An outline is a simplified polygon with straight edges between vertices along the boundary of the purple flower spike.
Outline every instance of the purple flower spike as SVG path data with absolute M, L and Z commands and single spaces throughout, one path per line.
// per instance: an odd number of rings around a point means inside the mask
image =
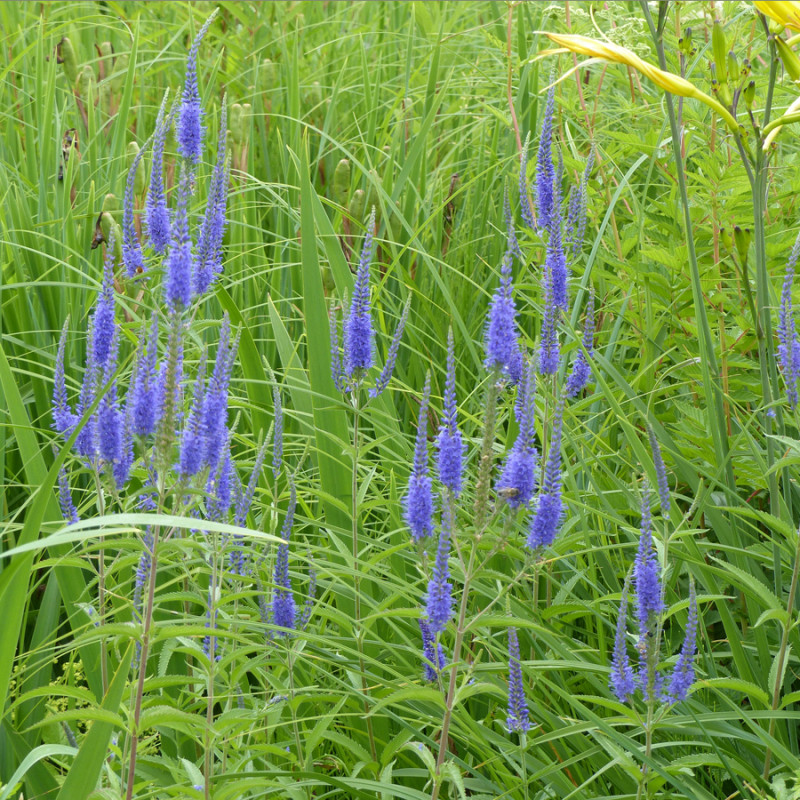
M 555 174 L 552 157 L 552 139 L 554 108 L 554 96 L 555 92 L 554 75 L 551 74 L 551 84 L 548 94 L 540 133 L 537 157 L 536 182 L 536 199 L 537 213 L 541 228 L 548 228 L 551 223 L 551 217 L 559 211 L 554 205 L 554 188 Z
M 234 477 L 228 437 L 217 465 L 209 473 L 206 488 L 207 499 L 206 508 L 208 518 L 214 521 L 221 521 L 226 520 L 232 506 Z
M 128 401 L 131 407 L 131 418 L 132 432 L 139 436 L 147 436 L 154 433 L 160 416 L 160 396 L 157 371 L 157 355 L 158 323 L 157 318 L 154 314 L 149 337 L 145 345 L 145 332 L 143 328 L 137 352 L 132 381 L 132 395 Z
M 345 383 L 344 368 L 338 333 L 338 326 L 336 316 L 333 311 L 329 311 L 329 325 L 331 349 L 331 376 L 336 389 L 341 392 L 345 390 Z
M 447 372 L 445 384 L 443 424 L 440 428 L 437 440 L 439 481 L 457 497 L 461 493 L 462 482 L 463 462 L 465 450 L 465 445 L 457 425 L 456 381 L 455 368 L 454 341 L 452 327 L 448 333 Z
M 506 726 L 509 731 L 515 731 L 522 734 L 527 733 L 530 728 L 529 714 L 527 702 L 525 696 L 520 660 L 520 654 L 517 631 L 516 627 L 510 626 L 508 630 L 509 674 L 508 700 Z
M 116 384 L 112 383 L 101 400 L 97 412 L 98 448 L 100 457 L 111 467 L 122 457 L 122 438 L 121 434 L 122 422 L 122 416 L 118 405 Z
M 443 503 L 441 529 L 432 576 L 428 585 L 427 604 L 426 608 L 431 632 L 436 634 L 442 631 L 453 614 L 453 608 L 452 585 L 449 581 L 449 572 L 448 563 L 453 522 L 452 515 L 452 509 L 449 503 Z
M 203 424 L 206 440 L 206 449 L 203 463 L 211 467 L 218 462 L 226 437 L 228 409 L 228 394 L 231 374 L 238 344 L 238 336 L 231 344 L 230 337 L 230 323 L 226 312 L 223 318 L 218 349 L 203 408 Z
M 131 278 L 145 271 L 144 258 L 134 222 L 134 185 L 137 170 L 147 148 L 147 144 L 136 153 L 127 177 L 123 205 L 123 219 L 122 228 L 123 232 L 122 257 L 127 276 Z
M 179 310 L 188 306 L 191 299 L 192 275 L 192 242 L 189 229 L 188 206 L 191 190 L 191 177 L 184 165 L 181 171 L 178 189 L 177 204 L 169 252 L 166 259 L 165 293 L 167 304 L 171 310 Z
M 587 186 L 594 164 L 595 151 L 592 146 L 578 189 L 570 193 L 566 227 L 565 244 L 571 251 L 573 259 L 578 255 L 584 243 L 587 218 Z
M 53 424 L 54 429 L 67 438 L 76 425 L 78 418 L 71 410 L 68 402 L 65 378 L 65 353 L 68 328 L 68 319 L 64 324 L 59 341 L 55 366 L 52 408 Z
M 609 682 L 610 687 L 619 701 L 623 703 L 628 702 L 634 694 L 635 688 L 635 679 L 627 652 L 626 641 L 628 597 L 628 587 L 627 582 L 622 593 L 618 616 Z
M 276 480 L 279 475 L 283 461 L 283 443 L 284 421 L 281 397 L 279 388 L 273 377 L 273 406 L 274 414 L 272 467 L 273 475 Z
M 634 582 L 637 606 L 636 610 L 641 644 L 647 644 L 649 633 L 655 630 L 656 618 L 664 609 L 660 580 L 660 571 L 656 554 L 654 549 L 652 535 L 649 485 L 645 482 L 642 493 L 641 510 L 641 532 L 638 550 L 634 566 Z
M 662 515 L 666 517 L 670 514 L 671 501 L 669 486 L 666 470 L 661 451 L 653 429 L 648 424 L 648 435 L 650 442 L 653 460 L 657 477 L 657 485 Z
M 786 266 L 785 274 L 782 288 L 778 330 L 779 339 L 778 354 L 779 363 L 784 376 L 789 404 L 794 409 L 798 404 L 798 378 L 800 378 L 800 342 L 797 338 L 796 331 L 796 320 L 792 302 L 792 289 L 794 278 L 794 272 L 800 253 L 800 235 L 798 235 Z
M 517 342 L 516 310 L 512 292 L 512 278 L 511 269 L 512 257 L 510 252 L 505 253 L 501 268 L 501 281 L 491 300 L 485 335 L 486 350 L 485 367 L 489 370 L 495 370 L 511 378 L 519 367 L 519 346 Z
M 201 154 L 203 130 L 202 123 L 202 111 L 199 94 L 197 75 L 197 60 L 199 47 L 217 12 L 216 8 L 209 17 L 198 33 L 191 47 L 187 58 L 186 75 L 183 91 L 181 105 L 178 113 L 177 132 L 178 150 L 181 156 L 193 164 L 198 162 Z
M 697 623 L 697 603 L 694 582 L 690 582 L 689 609 L 684 641 L 682 647 L 671 676 L 668 692 L 669 698 L 675 702 L 685 700 L 695 679 L 694 666 L 694 658 L 696 651 Z
M 113 477 L 116 488 L 121 489 L 127 483 L 134 460 L 132 421 L 132 414 L 129 400 L 123 415 L 121 435 L 120 455 L 113 467 Z
M 556 305 L 553 290 L 553 275 L 546 262 L 543 273 L 544 293 L 544 310 L 540 335 L 539 368 L 542 375 L 553 375 L 558 371 L 560 356 L 560 346 L 556 327 L 558 315 L 558 309 Z
M 421 631 L 423 643 L 423 655 L 424 663 L 423 678 L 428 682 L 433 682 L 437 680 L 440 672 L 445 667 L 446 663 L 445 655 L 441 644 L 436 642 L 432 633 L 426 620 L 420 618 L 418 622 Z
M 523 222 L 530 229 L 536 228 L 536 223 L 530 201 L 529 194 L 529 187 L 527 177 L 528 156 L 530 140 L 530 131 L 527 136 L 523 147 L 520 156 L 519 190 L 521 214 Z
M 538 456 L 534 441 L 535 387 L 535 375 L 532 365 L 528 364 L 523 371 L 523 376 L 517 388 L 518 397 L 515 408 L 519 430 L 518 435 L 507 457 L 496 485 L 496 492 L 503 497 L 511 508 L 515 510 L 528 505 L 533 495 L 536 485 L 536 475 Z
M 373 398 L 377 397 L 383 392 L 392 376 L 396 361 L 402 336 L 408 317 L 411 301 L 410 295 L 405 304 L 399 321 L 392 338 L 387 356 L 386 361 L 374 387 L 369 389 L 369 396 Z
M 166 138 L 169 129 L 172 123 L 173 113 L 166 116 L 167 93 L 166 92 L 157 118 L 153 142 L 153 154 L 152 167 L 147 198 L 145 204 L 145 226 L 149 240 L 156 253 L 162 254 L 166 251 L 170 241 L 170 213 L 168 208 L 163 185 L 163 161 Z
M 405 518 L 415 542 L 419 541 L 432 533 L 433 527 L 432 518 L 433 512 L 432 483 L 428 473 L 427 434 L 427 421 L 430 390 L 430 374 L 427 374 L 426 380 L 419 412 L 414 463 L 405 500 Z
M 76 423 L 82 418 L 95 401 L 99 371 L 95 360 L 94 333 L 94 319 L 92 318 L 89 324 L 89 331 L 86 362 L 76 414 Z M 97 413 L 89 417 L 77 436 L 75 443 L 75 449 L 77 453 L 91 461 L 95 459 L 97 448 Z
M 205 352 L 198 367 L 191 408 L 182 433 L 180 448 L 180 470 L 181 478 L 185 481 L 198 473 L 203 465 L 205 446 L 203 424 L 203 408 L 205 396 L 205 367 L 207 356 Z
M 257 485 L 262 472 L 263 467 L 266 456 L 267 442 L 265 441 L 261 446 L 257 452 L 250 478 L 244 491 L 237 499 L 235 514 L 235 524 L 243 528 L 246 524 L 247 516 L 250 510 Z M 290 484 L 290 490 L 294 493 L 294 488 Z M 289 534 L 291 531 L 291 524 L 289 528 Z
M 581 349 L 576 355 L 572 370 L 566 382 L 565 393 L 567 397 L 573 397 L 585 388 L 591 378 L 591 368 L 586 354 Z M 595 322 L 594 311 L 594 296 L 591 291 L 587 302 L 582 339 L 584 348 L 590 357 L 593 352 L 593 346 Z
M 544 481 L 538 500 L 535 513 L 531 520 L 527 545 L 533 551 L 552 544 L 558 533 L 564 513 L 561 485 L 561 438 L 564 403 L 561 399 L 556 409 L 552 423 L 550 448 L 544 476 Z
M 566 312 L 568 305 L 568 270 L 561 235 L 561 220 L 557 209 L 554 209 L 550 216 L 549 234 L 546 251 L 544 273 L 549 274 L 552 285 L 552 302 L 557 310 Z
M 114 236 L 112 231 L 108 240 L 104 261 L 102 287 L 96 302 L 92 323 L 92 343 L 94 360 L 99 370 L 104 371 L 111 356 L 116 332 L 115 313 L 115 293 L 113 280 L 114 262 Z
M 218 147 L 217 160 L 211 179 L 205 213 L 198 240 L 194 277 L 195 283 L 194 290 L 197 295 L 204 294 L 222 270 L 222 244 L 226 226 L 226 217 L 229 176 L 228 164 L 226 156 L 227 128 L 227 103 L 223 99 Z
M 347 378 L 357 380 L 373 365 L 373 330 L 371 312 L 369 271 L 372 254 L 375 223 L 375 211 L 374 206 L 367 223 L 367 228 L 354 286 L 352 299 L 344 321 L 344 367 Z
M 73 524 L 79 521 L 78 513 L 73 501 L 69 484 L 66 468 L 62 466 L 59 472 L 58 478 L 59 492 L 59 502 L 63 518 L 69 524 Z
M 290 482 L 290 500 L 281 534 L 283 541 L 278 547 L 274 573 L 275 590 L 272 603 L 272 624 L 288 630 L 276 632 L 280 636 L 289 636 L 289 631 L 294 630 L 296 622 L 296 612 L 294 596 L 291 587 L 291 582 L 288 569 L 288 544 L 291 534 L 296 504 L 296 494 L 294 484 Z

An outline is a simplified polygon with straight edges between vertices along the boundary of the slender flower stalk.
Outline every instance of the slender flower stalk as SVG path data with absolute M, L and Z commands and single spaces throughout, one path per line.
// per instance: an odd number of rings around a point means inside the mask
M 635 689 L 635 678 L 627 652 L 626 641 L 628 599 L 628 586 L 627 581 L 622 593 L 618 615 L 615 638 L 609 682 L 611 688 L 618 700 L 623 703 L 628 702 L 633 696 Z
M 509 252 L 523 262 L 523 255 L 518 240 L 510 205 L 508 187 L 506 186 L 504 190 L 504 199 L 503 208 L 507 234 L 507 248 Z
M 284 422 L 283 409 L 280 391 L 278 385 L 273 376 L 272 377 L 273 408 L 274 417 L 273 432 L 272 467 L 273 476 L 276 480 L 279 476 L 283 462 L 283 444 Z
M 65 362 L 66 342 L 69 323 L 69 319 L 66 319 L 60 337 L 56 358 L 52 406 L 53 426 L 55 430 L 63 436 L 68 437 L 77 423 L 78 417 L 72 412 L 68 401 L 65 376 Z
M 281 532 L 282 541 L 278 548 L 274 571 L 274 581 L 275 587 L 272 604 L 272 620 L 274 625 L 284 629 L 276 633 L 280 636 L 287 636 L 295 629 L 296 621 L 296 608 L 288 568 L 288 549 L 294 518 L 296 502 L 296 492 L 293 482 L 290 482 L 290 500 L 283 526 Z
M 191 192 L 191 175 L 184 165 L 181 170 L 177 195 L 177 205 L 174 221 L 171 228 L 171 242 L 166 261 L 165 296 L 168 307 L 172 310 L 181 310 L 189 305 L 191 298 L 193 257 L 192 256 L 192 241 L 189 228 L 188 205 Z
M 443 423 L 440 428 L 437 440 L 438 455 L 437 459 L 439 480 L 456 498 L 460 494 L 462 485 L 463 461 L 466 447 L 458 428 L 456 394 L 455 358 L 453 332 L 451 327 L 448 332 L 447 369 L 445 384 Z
M 149 187 L 145 207 L 145 227 L 150 242 L 155 252 L 159 254 L 165 253 L 171 239 L 170 228 L 170 214 L 167 204 L 163 182 L 163 163 L 166 138 L 168 131 L 172 124 L 173 113 L 166 114 L 168 90 L 164 95 L 157 119 L 153 142 L 153 151 L 152 164 Z
M 516 627 L 509 626 L 508 631 L 509 669 L 508 700 L 506 724 L 508 730 L 524 734 L 530 730 L 529 712 L 524 690 L 523 679 L 520 661 L 520 652 L 517 631 Z
M 395 329 L 389 348 L 384 366 L 374 386 L 369 389 L 369 394 L 370 398 L 376 398 L 384 391 L 392 376 L 395 366 L 401 340 L 408 317 L 411 301 L 410 295 L 405 304 L 399 321 Z
M 799 234 L 787 261 L 782 288 L 778 327 L 779 345 L 777 349 L 779 364 L 783 373 L 786 386 L 787 398 L 791 407 L 796 408 L 798 404 L 798 379 L 800 379 L 800 341 L 797 336 L 796 329 L 796 313 L 793 308 L 792 295 L 795 268 L 800 254 L 800 236 Z
M 552 422 L 550 447 L 544 477 L 542 489 L 539 494 L 535 512 L 531 520 L 528 538 L 526 544 L 532 550 L 537 551 L 552 544 L 558 533 L 564 514 L 564 507 L 561 486 L 561 438 L 564 403 L 563 398 L 557 405 Z
M 95 358 L 94 333 L 94 317 L 92 317 L 89 324 L 89 331 L 86 362 L 76 413 L 76 425 L 94 403 L 96 396 L 99 370 Z M 95 459 L 97 451 L 97 417 L 96 413 L 89 417 L 77 435 L 75 442 L 75 449 L 77 453 L 91 462 Z
M 189 51 L 186 68 L 186 74 L 181 103 L 178 114 L 177 129 L 178 150 L 181 156 L 194 165 L 199 161 L 202 149 L 203 128 L 202 121 L 203 113 L 200 102 L 197 73 L 197 64 L 199 47 L 217 13 L 217 8 L 212 13 L 199 31 Z
M 116 334 L 115 309 L 115 293 L 113 280 L 114 262 L 114 235 L 112 231 L 107 244 L 103 267 L 103 278 L 100 292 L 97 299 L 92 320 L 92 331 L 91 342 L 93 349 L 94 363 L 101 372 L 105 372 L 113 353 Z
M 542 375 L 553 375 L 558 371 L 560 359 L 560 345 L 557 332 L 557 327 L 558 310 L 554 294 L 553 275 L 546 262 L 542 277 L 543 281 L 544 295 L 543 299 L 544 309 L 540 335 L 539 368 Z
M 373 364 L 373 343 L 374 335 L 371 311 L 370 294 L 370 265 L 372 258 L 373 242 L 375 223 L 375 209 L 373 208 L 367 223 L 367 228 L 357 271 L 352 298 L 343 325 L 344 351 L 344 372 L 349 381 L 358 383 Z
M 427 441 L 427 422 L 430 391 L 430 374 L 427 374 L 419 411 L 414 461 L 405 502 L 405 518 L 414 541 L 419 541 L 432 533 L 433 527 L 432 517 L 433 511 L 432 483 L 429 475 Z
M 205 436 L 205 451 L 203 463 L 208 466 L 215 465 L 218 461 L 227 437 L 228 395 L 232 370 L 238 346 L 238 335 L 231 343 L 229 318 L 227 313 L 223 316 L 218 347 L 213 371 L 209 381 L 208 389 L 205 397 L 202 414 L 202 423 Z
M 444 502 L 442 508 L 442 518 L 441 527 L 433 571 L 428 586 L 426 609 L 431 633 L 436 634 L 441 632 L 453 615 L 453 601 L 448 564 L 453 523 L 453 511 L 450 503 Z
M 535 374 L 533 364 L 528 364 L 523 370 L 523 376 L 517 388 L 518 397 L 515 408 L 519 431 L 518 435 L 507 457 L 496 486 L 497 493 L 502 496 L 513 510 L 529 505 L 536 487 L 536 475 L 538 455 L 534 440 L 535 394 Z
M 648 425 L 648 435 L 657 478 L 657 486 L 662 515 L 667 518 L 670 512 L 671 504 L 670 492 L 666 469 L 663 459 L 660 447 L 656 438 L 654 430 Z
M 593 354 L 593 344 L 595 328 L 594 301 L 594 293 L 590 292 L 588 298 L 585 312 L 582 341 L 583 349 L 578 351 L 574 361 L 573 366 L 565 386 L 565 396 L 574 397 L 587 386 L 591 378 L 591 368 L 588 359 Z
M 689 596 L 689 608 L 684 640 L 679 655 L 672 673 L 668 690 L 669 697 L 675 702 L 685 700 L 691 687 L 695 681 L 694 664 L 694 658 L 696 651 L 697 625 L 698 618 L 697 603 L 694 581 L 690 581 Z
M 137 171 L 149 144 L 145 144 L 135 155 L 128 173 L 123 203 L 123 214 L 122 231 L 123 235 L 122 248 L 122 256 L 127 276 L 131 278 L 145 271 L 144 257 L 134 222 L 134 187 Z
M 551 74 L 551 84 L 548 93 L 540 132 L 537 156 L 536 181 L 536 212 L 541 228 L 547 228 L 551 227 L 551 217 L 559 211 L 554 205 L 554 190 L 555 174 L 552 157 L 552 140 L 554 109 L 554 97 L 555 91 L 554 74 Z
M 160 401 L 157 371 L 158 320 L 154 314 L 149 337 L 145 339 L 146 329 L 142 327 L 134 365 L 131 393 L 128 399 L 131 412 L 133 434 L 145 437 L 153 433 L 157 427 L 160 411 L 159 405 Z
M 566 312 L 568 307 L 568 273 L 566 257 L 562 241 L 561 228 L 561 218 L 557 205 L 551 210 L 546 253 L 545 274 L 549 274 L 552 285 L 552 301 L 558 311 Z M 557 203 L 561 192 L 557 190 L 553 192 Z
M 513 297 L 511 265 L 512 267 L 512 257 L 510 252 L 506 252 L 502 260 L 500 285 L 492 297 L 485 332 L 485 342 L 486 350 L 485 367 L 490 371 L 495 370 L 505 377 L 515 382 L 519 381 L 521 370 L 521 355 L 517 339 L 516 309 Z
M 435 637 L 430 629 L 428 622 L 421 617 L 418 621 L 422 636 L 423 646 L 423 676 L 425 681 L 430 682 L 437 681 L 441 671 L 446 665 L 446 659 L 442 644 L 436 642 Z
M 204 353 L 198 367 L 192 403 L 182 434 L 180 449 L 180 472 L 182 480 L 186 482 L 200 471 L 203 464 L 205 447 L 203 424 L 203 407 L 205 395 L 205 366 L 208 354 Z
M 69 524 L 73 524 L 79 522 L 79 516 L 72 497 L 66 468 L 62 466 L 59 472 L 58 478 L 59 492 L 59 502 L 63 518 Z

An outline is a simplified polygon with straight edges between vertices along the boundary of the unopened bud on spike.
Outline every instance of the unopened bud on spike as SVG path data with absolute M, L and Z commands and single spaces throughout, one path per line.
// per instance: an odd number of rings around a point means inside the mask
M 726 251 L 730 252 L 733 248 L 733 242 L 730 230 L 721 227 L 720 232 L 720 236 L 723 246 Z
M 740 263 L 745 264 L 747 259 L 747 255 L 751 239 L 751 233 L 749 229 L 743 229 L 738 225 L 734 227 L 734 242 L 740 262 Z
M 727 68 L 729 77 L 732 82 L 737 80 L 740 74 L 737 57 L 732 50 L 727 53 Z
M 363 218 L 366 200 L 365 193 L 362 189 L 359 189 L 354 192 L 350 202 L 349 209 L 350 215 L 355 222 L 360 222 Z
M 245 126 L 246 122 L 245 117 L 245 108 L 243 104 L 235 103 L 231 105 L 229 121 L 229 125 L 233 141 L 237 146 L 241 146 L 245 137 Z
M 341 207 L 346 207 L 350 191 L 351 169 L 350 161 L 347 159 L 341 159 L 338 163 L 334 173 L 333 187 L 334 201 Z
M 781 37 L 775 37 L 775 41 L 781 61 L 788 75 L 796 83 L 800 83 L 800 59 L 791 47 Z
M 94 84 L 94 74 L 92 69 L 89 65 L 85 65 L 78 74 L 74 86 L 76 93 L 84 100 L 88 99 Z
M 78 64 L 76 54 L 70 39 L 66 36 L 62 38 L 57 47 L 57 59 L 63 66 L 64 72 L 70 85 L 74 86 L 78 77 Z
M 142 159 L 139 159 L 134 177 L 134 192 L 136 196 L 140 197 L 144 194 L 146 185 L 146 179 L 144 163 Z M 139 145 L 133 141 L 127 145 L 127 169 L 131 168 L 140 150 Z
M 718 20 L 715 20 L 712 29 L 712 50 L 717 70 L 717 76 L 721 84 L 727 82 L 728 77 L 727 70 L 727 47 L 722 23 Z
M 748 84 L 745 88 L 743 92 L 744 99 L 748 110 L 752 109 L 754 101 L 755 95 L 755 80 L 750 80 Z

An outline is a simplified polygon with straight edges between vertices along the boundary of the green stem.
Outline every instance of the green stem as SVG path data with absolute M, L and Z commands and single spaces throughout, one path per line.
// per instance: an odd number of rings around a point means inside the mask
M 792 627 L 791 621 L 795 603 L 795 599 L 800 571 L 800 531 L 796 535 L 797 541 L 793 569 L 787 604 L 787 611 L 784 623 L 780 648 L 777 657 L 775 680 L 771 707 L 773 712 L 777 711 L 781 696 L 781 690 L 784 667 L 787 652 L 789 635 Z M 765 756 L 763 776 L 765 782 L 769 778 L 771 755 L 771 749 L 768 745 Z M 771 716 L 769 726 L 769 737 L 773 738 L 776 724 L 776 716 Z
M 217 549 L 216 532 L 212 532 L 212 567 L 211 584 L 209 594 L 209 646 L 208 650 L 209 662 L 207 696 L 207 706 L 205 740 L 204 771 L 204 792 L 205 800 L 210 800 L 210 789 L 212 766 L 212 737 L 214 694 L 214 674 L 216 641 L 213 632 L 215 625 L 217 582 Z
M 645 756 L 650 759 L 652 750 L 653 718 L 654 702 L 650 700 L 647 705 L 647 719 L 645 725 Z M 642 800 L 642 798 L 649 798 L 649 783 L 648 766 L 645 762 L 641 768 L 639 785 L 637 792 L 637 800 Z
M 358 536 L 359 511 L 358 494 L 358 466 L 359 460 L 360 386 L 353 387 L 354 430 L 353 435 L 353 459 L 351 493 L 352 497 L 352 507 L 351 511 L 352 525 L 352 552 L 354 575 L 356 639 L 358 648 L 364 711 L 372 760 L 377 762 L 377 752 L 372 721 L 369 715 L 369 705 L 368 698 L 369 690 L 366 672 L 363 637 L 364 633 L 361 626 L 360 565 L 359 560 L 360 552 Z

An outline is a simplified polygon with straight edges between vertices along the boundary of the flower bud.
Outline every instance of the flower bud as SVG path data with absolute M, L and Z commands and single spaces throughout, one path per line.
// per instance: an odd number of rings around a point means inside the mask
M 78 64 L 76 55 L 71 41 L 68 37 L 64 36 L 59 43 L 57 47 L 57 58 L 63 66 L 64 72 L 70 85 L 74 86 L 78 76 Z
M 732 50 L 727 53 L 727 70 L 731 82 L 735 82 L 740 77 L 740 73 L 737 56 Z
M 781 37 L 775 37 L 775 41 L 781 61 L 788 75 L 796 83 L 800 83 L 800 59 L 791 47 Z
M 742 229 L 739 225 L 734 227 L 734 243 L 739 257 L 740 263 L 745 264 L 747 259 L 747 255 L 751 240 L 751 232 L 749 228 Z
M 712 50 L 717 70 L 717 77 L 721 84 L 726 83 L 728 78 L 727 65 L 727 47 L 722 23 L 715 18 L 712 29 Z
M 145 170 L 143 160 L 139 158 L 134 179 L 134 191 L 135 195 L 140 197 L 144 194 L 146 182 Z M 126 157 L 127 163 L 127 168 L 131 169 L 134 161 L 140 150 L 139 146 L 134 140 L 128 144 Z
M 247 119 L 250 106 L 249 104 L 245 104 L 233 103 L 230 111 L 229 126 L 233 141 L 237 146 L 241 146 L 246 138 L 245 130 L 248 125 Z
M 366 202 L 365 190 L 359 189 L 354 192 L 350 201 L 349 210 L 350 215 L 354 221 L 360 221 L 363 219 Z
M 111 214 L 114 218 L 118 217 L 122 209 L 119 199 L 112 192 L 105 195 L 102 206 L 102 212 Z
M 346 207 L 350 191 L 351 169 L 350 161 L 347 159 L 342 159 L 338 163 L 334 173 L 333 188 L 334 201 L 341 207 Z
M 269 58 L 265 58 L 261 63 L 259 67 L 259 78 L 260 88 L 262 91 L 273 88 L 276 82 L 276 65 Z
M 89 65 L 85 65 L 78 74 L 74 86 L 75 91 L 82 99 L 87 99 L 93 90 L 94 80 L 94 74 L 92 69 Z
M 678 41 L 678 46 L 681 52 L 687 57 L 692 55 L 695 51 L 692 40 L 692 31 L 691 27 L 687 27 L 682 37 Z
M 755 80 L 750 80 L 743 92 L 743 96 L 748 110 L 752 109 L 753 104 L 755 96 Z
M 725 228 L 720 228 L 720 236 L 723 246 L 727 252 L 731 252 L 733 248 L 733 241 L 732 236 L 730 230 Z

